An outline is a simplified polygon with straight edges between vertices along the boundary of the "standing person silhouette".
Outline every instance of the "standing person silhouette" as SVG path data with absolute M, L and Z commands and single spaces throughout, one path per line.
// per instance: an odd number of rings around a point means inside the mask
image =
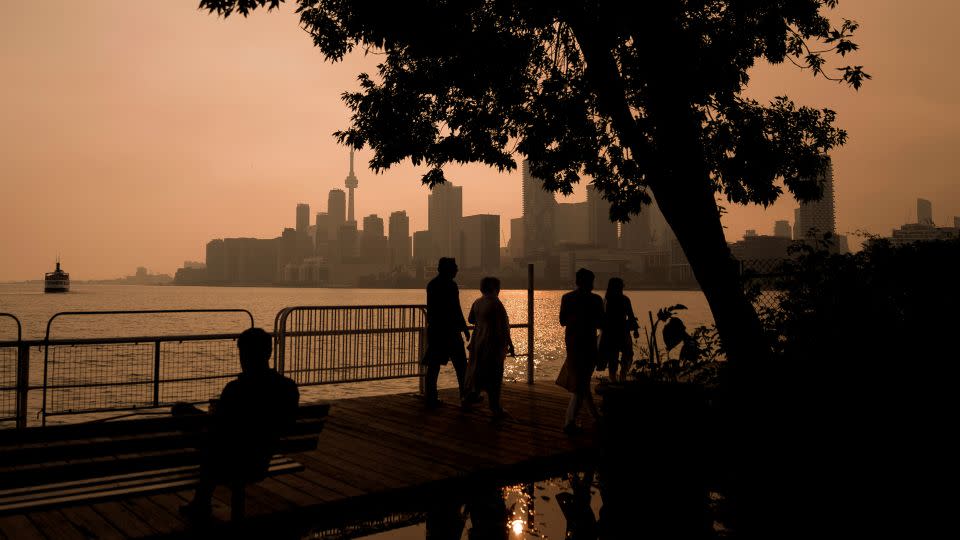
M 466 356 L 461 332 L 468 341 L 470 336 L 460 303 L 458 287 L 454 279 L 459 271 L 454 258 L 441 257 L 438 262 L 438 275 L 428 283 L 426 290 L 427 300 L 427 331 L 426 348 L 422 360 L 427 368 L 425 379 L 425 403 L 430 409 L 441 405 L 437 390 L 437 383 L 440 367 L 452 359 L 457 378 L 461 401 L 465 398 L 464 378 L 466 367 Z
M 580 431 L 576 421 L 580 409 L 585 401 L 594 418 L 599 420 L 599 414 L 593 401 L 590 385 L 590 379 L 595 367 L 597 358 L 597 330 L 601 327 L 603 320 L 603 301 L 600 296 L 592 293 L 595 277 L 589 269 L 581 268 L 576 273 L 576 289 L 563 295 L 559 314 L 560 324 L 565 327 L 566 358 L 555 383 L 573 393 L 567 410 L 564 431 L 568 434 L 574 434 Z
M 633 358 L 633 345 L 630 335 L 631 330 L 635 338 L 639 338 L 639 325 L 633 311 L 630 299 L 623 294 L 624 284 L 622 278 L 614 277 L 609 280 L 604 302 L 604 318 L 601 332 L 598 369 L 602 370 L 607 365 L 611 382 L 617 382 L 618 367 L 620 383 L 624 381 Z
M 481 281 L 480 288 L 482 296 L 473 303 L 467 320 L 475 326 L 473 337 L 468 346 L 470 354 L 467 370 L 466 381 L 468 395 L 462 406 L 467 407 L 470 401 L 484 391 L 488 393 L 490 410 L 497 420 L 507 415 L 500 405 L 500 397 L 504 371 L 504 362 L 507 354 L 515 355 L 514 346 L 511 339 L 508 315 L 498 296 L 500 292 L 500 280 L 494 277 L 484 277 Z

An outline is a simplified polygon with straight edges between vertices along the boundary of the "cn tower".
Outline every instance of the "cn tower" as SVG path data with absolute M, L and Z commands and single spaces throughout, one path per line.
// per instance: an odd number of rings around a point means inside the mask
M 347 221 L 355 223 L 354 202 L 354 189 L 358 187 L 358 180 L 354 173 L 354 149 L 351 147 L 350 154 L 350 168 L 349 173 L 345 180 L 345 186 L 348 190 L 348 212 Z

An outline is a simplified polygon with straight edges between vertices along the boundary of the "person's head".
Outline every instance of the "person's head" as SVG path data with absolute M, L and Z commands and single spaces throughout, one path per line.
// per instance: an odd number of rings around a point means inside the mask
M 237 341 L 237 346 L 239 351 L 241 367 L 244 373 L 254 372 L 263 370 L 269 368 L 269 360 L 272 350 L 272 339 L 269 334 L 262 329 L 254 327 L 246 330 L 240 335 Z
M 593 289 L 595 277 L 593 272 L 585 268 L 580 268 L 575 275 L 575 280 L 577 288 L 589 291 Z
M 481 279 L 480 288 L 481 293 L 486 296 L 498 296 L 501 289 L 501 284 L 499 279 L 495 277 L 485 277 Z
M 609 278 L 606 294 L 606 298 L 620 297 L 623 293 L 624 287 L 624 283 L 622 279 L 617 277 Z
M 446 257 L 441 257 L 438 262 L 438 274 L 445 277 L 452 278 L 456 277 L 458 269 L 454 258 Z

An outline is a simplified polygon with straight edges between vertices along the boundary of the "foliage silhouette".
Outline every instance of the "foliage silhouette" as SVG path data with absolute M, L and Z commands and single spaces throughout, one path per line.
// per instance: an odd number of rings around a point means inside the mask
M 297 0 L 302 27 L 328 60 L 337 61 L 358 47 L 386 53 L 376 75 L 360 74 L 361 90 L 342 97 L 353 112 L 349 128 L 335 133 L 339 141 L 354 147 L 370 146 L 375 153 L 369 165 L 377 172 L 407 159 L 428 169 L 421 179 L 431 186 L 444 181 L 443 165 L 478 161 L 503 171 L 517 168 L 516 153 L 528 157 L 532 174 L 541 179 L 545 189 L 567 193 L 587 174 L 611 206 L 611 218 L 626 221 L 654 198 L 675 233 L 708 300 L 732 365 L 762 362 L 767 356 L 757 315 L 743 293 L 723 233 L 717 194 L 736 204 L 772 204 L 786 188 L 800 200 L 818 199 L 823 191 L 818 175 L 827 164 L 827 152 L 845 142 L 847 133 L 834 126 L 835 112 L 798 106 L 785 96 L 764 104 L 742 95 L 757 60 L 778 64 L 788 61 L 811 74 L 858 88 L 870 76 L 858 65 L 830 67 L 831 61 L 858 50 L 853 38 L 859 24 L 847 19 L 834 26 L 828 16 L 838 0 L 699 0 L 687 2 L 525 2 L 504 0 L 377 2 L 333 0 Z M 223 16 L 279 6 L 282 0 L 201 0 L 200 7 Z

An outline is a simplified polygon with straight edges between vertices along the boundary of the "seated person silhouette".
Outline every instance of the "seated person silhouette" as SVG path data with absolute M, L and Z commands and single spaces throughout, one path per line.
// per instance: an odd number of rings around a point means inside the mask
M 212 402 L 210 429 L 206 443 L 202 449 L 200 480 L 193 501 L 181 507 L 181 512 L 188 517 L 196 519 L 209 517 L 213 492 L 217 484 L 241 488 L 245 483 L 263 480 L 283 430 L 295 421 L 299 398 L 299 393 L 295 382 L 269 367 L 273 339 L 261 328 L 250 328 L 242 333 L 237 341 L 242 373 L 224 387 L 218 402 Z

